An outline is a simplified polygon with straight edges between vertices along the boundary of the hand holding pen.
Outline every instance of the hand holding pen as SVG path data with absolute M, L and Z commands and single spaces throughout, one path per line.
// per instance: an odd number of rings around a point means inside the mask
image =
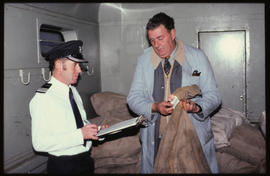
M 95 124 L 91 124 L 88 120 L 84 120 L 85 125 L 83 125 L 85 126 L 81 128 L 82 130 L 84 140 L 85 139 L 86 139 L 98 140 L 97 133 L 102 129 L 107 128 L 110 126 L 108 125 L 104 125 L 98 126 Z

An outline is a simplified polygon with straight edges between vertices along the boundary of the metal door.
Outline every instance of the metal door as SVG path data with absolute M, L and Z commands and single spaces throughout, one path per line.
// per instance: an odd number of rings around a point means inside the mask
M 199 46 L 205 53 L 208 57 L 213 69 L 218 86 L 221 93 L 222 99 L 222 106 L 228 107 L 245 113 L 246 116 L 246 87 L 245 79 L 246 77 L 246 32 L 243 30 L 239 31 L 217 31 L 199 32 Z

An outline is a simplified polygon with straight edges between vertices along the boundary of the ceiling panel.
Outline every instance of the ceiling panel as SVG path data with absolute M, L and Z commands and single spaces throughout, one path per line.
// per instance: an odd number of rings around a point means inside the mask
M 29 5 L 47 10 L 48 11 L 50 11 L 62 14 L 67 16 L 71 16 L 78 19 L 93 22 L 98 23 L 98 12 L 100 3 L 28 3 L 28 5 Z

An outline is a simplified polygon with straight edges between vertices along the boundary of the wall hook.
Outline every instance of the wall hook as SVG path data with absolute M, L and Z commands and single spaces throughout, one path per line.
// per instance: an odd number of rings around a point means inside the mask
M 23 76 L 23 71 L 21 68 L 19 71 L 19 74 L 21 81 L 22 84 L 27 85 L 30 83 L 30 71 L 28 74 L 28 78 L 27 82 L 24 81 Z
M 94 69 L 92 65 L 91 68 L 91 72 L 89 72 L 89 66 L 87 64 L 86 69 L 87 67 L 87 73 L 89 76 L 93 75 L 94 71 Z
M 49 78 L 47 80 L 45 77 L 45 68 L 41 68 L 41 72 L 42 74 L 43 80 L 47 82 L 50 81 L 51 77 L 51 71 L 49 71 Z

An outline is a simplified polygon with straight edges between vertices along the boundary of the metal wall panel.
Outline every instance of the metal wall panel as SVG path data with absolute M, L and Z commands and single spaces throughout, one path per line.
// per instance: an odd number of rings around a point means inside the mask
M 4 59 L 5 57 L 4 64 L 4 68 L 7 69 L 21 68 L 30 67 L 30 68 L 37 67 L 37 61 L 36 63 L 37 55 L 36 34 L 36 30 L 35 19 L 31 12 L 23 10 L 19 10 L 16 8 L 9 6 L 5 6 L 5 14 L 4 16 L 6 20 L 4 20 Z

